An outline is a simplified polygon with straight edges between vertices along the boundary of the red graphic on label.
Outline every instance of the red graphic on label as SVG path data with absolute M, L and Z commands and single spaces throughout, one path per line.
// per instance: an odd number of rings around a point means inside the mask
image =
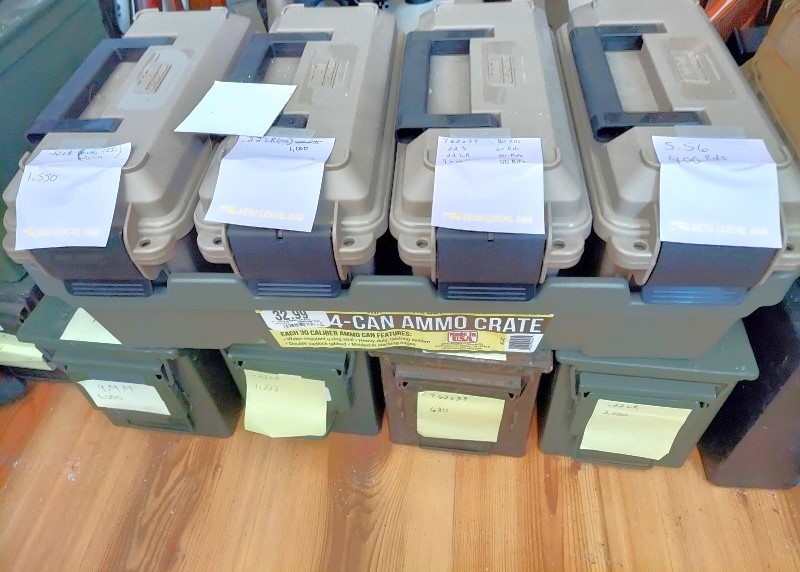
M 452 343 L 476 343 L 478 340 L 478 331 L 463 330 L 461 331 L 452 331 L 448 332 L 448 341 Z

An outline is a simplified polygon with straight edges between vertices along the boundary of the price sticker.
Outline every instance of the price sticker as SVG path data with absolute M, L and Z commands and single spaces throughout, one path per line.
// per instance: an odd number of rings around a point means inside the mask
M 275 330 L 288 330 L 306 328 L 327 327 L 331 325 L 331 320 L 326 312 L 318 311 L 273 311 L 266 310 L 259 312 L 262 318 L 270 329 Z

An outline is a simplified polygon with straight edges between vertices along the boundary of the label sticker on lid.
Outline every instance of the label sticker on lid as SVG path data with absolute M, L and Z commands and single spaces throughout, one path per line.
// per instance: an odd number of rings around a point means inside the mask
M 103 247 L 107 244 L 120 185 L 122 169 L 131 154 L 131 143 L 100 149 L 69 149 L 43 150 L 27 164 L 23 172 L 16 200 L 16 250 L 77 246 L 92 247 Z
M 222 160 L 213 198 L 205 217 L 206 221 L 261 228 L 308 232 L 312 230 L 319 201 L 325 162 L 333 151 L 334 139 L 296 139 L 284 137 L 252 138 L 240 139 Z
M 541 140 L 537 138 L 461 138 L 439 137 L 438 142 L 434 186 L 431 225 L 437 227 L 473 231 L 545 235 L 544 169 Z
M 781 249 L 783 244 L 781 232 L 779 188 L 776 165 L 762 140 L 746 139 L 726 139 L 653 136 L 653 143 L 660 162 L 659 221 L 659 232 L 661 241 L 693 244 Z

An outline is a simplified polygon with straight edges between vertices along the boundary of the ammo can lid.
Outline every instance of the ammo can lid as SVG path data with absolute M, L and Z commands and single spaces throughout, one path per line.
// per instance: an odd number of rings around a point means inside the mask
M 190 133 L 176 133 L 174 128 L 188 115 L 217 79 L 222 79 L 251 31 L 250 19 L 229 14 L 224 8 L 207 11 L 179 12 L 141 11 L 124 38 L 103 40 L 88 56 L 49 104 L 41 112 L 27 134 L 38 145 L 25 161 L 32 160 L 45 149 L 59 149 L 107 147 L 131 142 L 132 148 L 130 158 L 122 169 L 114 228 L 122 231 L 130 259 L 148 279 L 154 279 L 173 255 L 179 241 L 192 231 L 196 178 L 205 167 L 213 145 L 209 141 Z M 17 263 L 37 265 L 33 252 L 16 248 L 16 203 L 22 179 L 21 168 L 6 189 L 3 197 L 9 209 L 4 218 L 6 250 Z M 119 67 L 119 73 L 112 73 L 87 104 L 83 85 L 104 76 L 107 61 Z M 119 61 L 111 56 L 122 52 L 132 59 Z M 147 77 L 156 77 L 160 81 L 144 82 Z
M 698 358 L 690 359 L 636 358 L 608 358 L 587 356 L 577 351 L 556 351 L 556 361 L 561 364 L 571 365 L 580 370 L 589 370 L 596 373 L 704 382 L 725 382 L 757 379 L 759 371 L 745 329 L 741 321 L 737 321 L 723 339 L 708 353 Z M 691 330 L 687 329 L 684 335 L 691 335 Z
M 518 373 L 523 370 L 538 370 L 538 373 L 549 373 L 553 368 L 553 355 L 551 351 L 537 351 L 533 353 L 504 353 L 505 359 L 494 359 L 497 354 L 486 354 L 478 352 L 430 352 L 409 348 L 394 348 L 369 352 L 374 356 L 388 358 L 391 362 L 422 366 L 435 366 L 456 369 L 471 369 L 477 371 L 489 371 L 493 373 L 504 374 Z
M 311 350 L 313 351 L 299 350 L 275 349 L 264 344 L 237 344 L 231 346 L 224 351 L 230 360 L 248 362 L 252 364 L 257 363 L 273 363 L 292 366 L 330 367 L 344 369 L 348 359 L 348 352 L 342 351 Z

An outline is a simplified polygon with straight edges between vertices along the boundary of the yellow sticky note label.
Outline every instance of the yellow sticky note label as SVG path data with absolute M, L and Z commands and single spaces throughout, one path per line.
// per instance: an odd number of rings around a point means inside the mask
M 109 331 L 92 317 L 87 311 L 82 308 L 78 308 L 70 321 L 61 336 L 62 340 L 120 345 L 122 343 L 114 337 Z
M 41 353 L 34 344 L 19 341 L 14 335 L 6 333 L 0 333 L 0 365 L 4 366 L 25 368 L 43 371 L 52 371 L 54 368 L 47 363 Z
M 667 407 L 599 399 L 596 404 L 595 408 L 586 426 L 580 448 L 585 449 L 659 460 L 669 453 L 677 435 L 691 413 L 691 409 Z
M 497 442 L 505 404 L 504 400 L 480 396 L 434 391 L 419 392 L 417 399 L 417 431 L 422 437 L 489 442 Z
M 246 430 L 273 437 L 325 436 L 327 428 L 327 393 L 324 381 L 303 378 L 299 376 L 276 374 L 249 370 L 245 370 L 247 386 L 244 423 Z

